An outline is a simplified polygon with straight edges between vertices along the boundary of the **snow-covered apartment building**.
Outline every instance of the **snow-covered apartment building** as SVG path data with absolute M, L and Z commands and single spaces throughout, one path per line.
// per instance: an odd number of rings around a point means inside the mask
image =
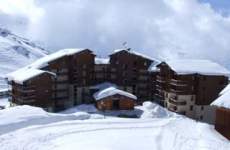
M 156 78 L 156 95 L 162 104 L 170 110 L 187 116 L 194 119 L 210 123 L 215 123 L 215 107 L 209 106 L 218 96 L 220 92 L 228 83 L 228 77 L 230 73 L 227 69 L 223 67 L 216 63 L 212 62 L 208 60 L 170 60 L 172 61 L 163 62 L 157 65 L 159 72 Z
M 80 104 L 95 103 L 94 94 L 100 90 L 105 90 L 101 87 L 107 85 L 107 89 L 111 87 L 110 83 L 114 84 L 119 89 L 124 91 L 119 93 L 119 90 L 112 90 L 117 95 L 125 96 L 128 100 L 127 93 L 125 91 L 133 94 L 139 98 L 134 103 L 140 103 L 147 100 L 153 100 L 155 92 L 155 82 L 156 72 L 151 70 L 152 66 L 157 63 L 154 59 L 131 50 L 116 50 L 107 58 L 98 58 L 90 49 L 64 49 L 40 59 L 30 65 L 9 74 L 7 78 L 12 90 L 12 97 L 11 101 L 13 105 L 23 105 L 21 104 L 32 105 L 42 107 L 50 111 L 56 111 L 71 107 Z M 121 108 L 123 107 L 117 107 L 118 103 L 114 103 L 114 107 Z M 117 98 L 113 94 L 113 98 Z
M 131 50 L 127 49 L 116 50 L 107 58 L 98 58 L 90 49 L 64 49 L 40 59 L 30 65 L 16 71 L 12 73 L 8 74 L 8 81 L 12 91 L 12 104 L 18 105 L 27 104 L 42 107 L 50 111 L 56 111 L 71 107 L 80 104 L 97 103 L 97 107 L 112 109 L 133 108 L 134 103 L 141 103 L 144 101 L 157 101 L 172 111 L 182 114 L 194 119 L 212 123 L 214 123 L 215 117 L 215 107 L 209 106 L 218 96 L 219 92 L 228 84 L 228 79 L 229 71 L 218 64 L 207 60 L 178 60 L 162 62 Z M 99 98 L 94 94 L 99 92 L 103 93 L 102 102 L 98 102 Z M 116 100 L 123 99 L 123 103 Z M 106 90 L 107 87 L 114 90 Z M 102 107 L 103 103 L 107 107 Z M 109 102 L 108 99 L 113 100 Z

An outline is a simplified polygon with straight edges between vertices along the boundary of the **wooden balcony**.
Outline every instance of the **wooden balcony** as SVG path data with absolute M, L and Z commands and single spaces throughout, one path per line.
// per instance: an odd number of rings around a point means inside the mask
M 170 85 L 179 86 L 183 86 L 181 87 L 188 86 L 190 85 L 190 86 L 194 84 L 194 82 L 189 80 L 185 80 L 175 79 L 171 79 L 170 81 Z
M 195 91 L 191 89 L 182 89 L 174 88 L 170 88 L 169 91 L 176 94 L 183 95 L 189 95 L 187 94 L 191 95 L 195 93 Z
M 181 105 L 186 105 L 187 104 L 186 101 L 179 101 L 175 99 L 171 98 L 170 98 L 168 102 L 171 104 L 176 105 L 174 106 Z
M 157 75 L 159 76 L 156 77 L 156 81 L 160 83 L 165 83 L 166 82 L 166 78 L 162 76 Z

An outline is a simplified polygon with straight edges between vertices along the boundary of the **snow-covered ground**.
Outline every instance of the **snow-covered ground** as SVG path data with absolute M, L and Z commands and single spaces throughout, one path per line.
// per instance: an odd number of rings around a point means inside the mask
M 139 119 L 133 119 L 104 116 L 91 105 L 84 105 L 62 112 L 58 114 L 48 113 L 39 108 L 28 106 L 20 106 L 3 110 L 0 111 L 0 140 L 1 150 L 70 150 L 72 149 L 85 150 L 166 150 L 172 149 L 179 150 L 225 150 L 230 149 L 230 145 L 229 141 L 216 132 L 211 125 L 197 122 L 179 115 L 174 114 L 155 104 L 148 102 L 142 106 L 138 106 L 133 112 L 142 112 Z
M 10 106 L 10 102 L 9 104 L 8 98 L 0 98 L 0 110 L 2 108 L 6 108 Z

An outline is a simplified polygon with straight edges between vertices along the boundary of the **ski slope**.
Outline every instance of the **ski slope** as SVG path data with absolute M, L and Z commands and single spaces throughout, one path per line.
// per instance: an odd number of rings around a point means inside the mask
M 7 88 L 6 83 L 4 80 L 5 75 L 10 72 L 14 71 L 22 67 L 31 63 L 37 59 L 39 58 L 47 55 L 47 53 L 45 50 L 26 39 L 18 36 L 12 33 L 8 30 L 0 28 L 0 89 L 2 89 Z
M 230 144 L 228 140 L 223 137 L 212 128 L 214 127 L 207 124 L 197 122 L 181 116 L 172 114 L 164 109 L 157 105 L 152 105 L 152 107 L 146 105 L 137 107 L 136 109 L 141 110 L 146 114 L 155 113 L 151 115 L 142 115 L 137 119 L 128 119 L 111 116 L 104 116 L 97 111 L 90 114 L 79 109 L 68 111 L 61 114 L 53 114 L 44 112 L 42 109 L 28 106 L 21 106 L 0 111 L 0 117 L 1 121 L 0 126 L 0 140 L 1 150 L 73 150 L 129 150 L 180 150 L 225 150 L 230 149 Z M 162 113 L 161 115 L 156 113 Z

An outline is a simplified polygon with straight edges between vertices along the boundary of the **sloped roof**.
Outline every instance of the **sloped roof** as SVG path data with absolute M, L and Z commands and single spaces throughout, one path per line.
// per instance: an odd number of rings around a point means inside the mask
M 7 75 L 8 79 L 8 81 L 13 81 L 19 84 L 24 84 L 22 83 L 32 78 L 40 75 L 46 73 L 48 73 L 54 76 L 55 76 L 55 74 L 50 72 L 37 69 L 32 69 L 34 68 L 29 69 L 27 68 L 24 68 L 20 69 Z
M 149 72 L 159 72 L 159 68 L 157 68 L 157 64 L 158 65 L 162 62 L 159 60 L 155 60 L 155 62 L 154 60 L 148 69 Z
M 31 68 L 35 68 L 40 69 L 48 65 L 48 63 L 57 59 L 61 58 L 65 56 L 70 56 L 81 52 L 85 50 L 88 50 L 86 49 L 80 48 L 77 48 L 73 49 L 63 49 L 51 54 L 44 57 L 40 59 L 39 59 L 27 67 Z
M 224 67 L 216 63 L 209 60 L 205 60 L 191 59 L 182 59 L 178 60 L 174 60 L 168 61 L 165 63 L 168 64 L 169 67 L 178 74 L 195 74 L 212 75 L 221 75 L 228 76 L 230 75 L 230 71 Z
M 220 93 L 220 96 L 210 105 L 216 105 L 214 106 L 222 107 L 230 109 L 230 91 L 229 87 L 230 83 L 224 90 L 224 93 L 223 90 L 221 95 Z
M 225 94 L 225 93 L 230 91 L 230 84 L 229 84 L 220 92 L 219 96 Z
M 130 98 L 136 100 L 137 98 L 136 96 L 132 94 L 125 91 L 120 90 L 114 87 L 110 87 L 105 89 L 98 91 L 100 92 L 97 92 L 93 95 L 96 101 L 97 101 L 110 96 L 116 95 L 119 94 L 117 95 L 122 95 Z
M 147 59 L 153 61 L 154 59 L 144 54 L 140 53 L 136 51 L 125 49 L 118 49 L 114 50 L 114 52 L 110 55 L 113 55 L 122 51 L 124 51 L 137 56 Z
M 47 66 L 49 62 L 50 62 L 65 56 L 70 56 L 81 52 L 88 49 L 79 48 L 81 49 L 63 49 L 51 54 L 39 59 L 33 63 L 23 68 L 17 70 L 13 72 L 6 75 L 6 78 L 10 81 L 14 81 L 19 84 L 21 84 L 25 81 L 32 78 L 37 76 L 43 73 L 47 73 L 46 71 L 41 70 L 42 68 Z M 52 73 L 51 74 L 53 73 L 49 72 L 48 73 Z
M 105 82 L 98 84 L 90 87 L 90 89 L 97 89 L 101 90 L 111 87 L 117 88 L 117 85 L 109 82 Z

